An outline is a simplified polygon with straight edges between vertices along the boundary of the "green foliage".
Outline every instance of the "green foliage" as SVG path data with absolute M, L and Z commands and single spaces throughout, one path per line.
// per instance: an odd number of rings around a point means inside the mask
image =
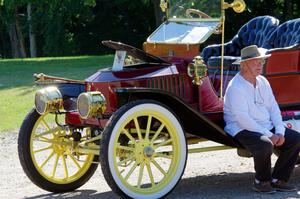
M 98 69 L 110 66 L 113 60 L 113 55 L 107 55 L 105 56 L 91 56 L 69 57 L 47 58 L 25 59 L 8 59 L 0 61 L 0 102 L 1 106 L 0 111 L 0 119 L 1 123 L 0 128 L 0 132 L 12 129 L 18 129 L 27 112 L 34 106 L 34 94 L 37 88 L 34 84 L 34 79 L 32 74 L 42 72 L 48 75 L 63 77 L 82 80 L 95 73 Z
M 37 13 L 37 15 L 41 16 L 40 26 L 44 26 L 40 35 L 44 36 L 45 43 L 43 49 L 44 55 L 49 56 L 59 56 L 67 54 L 79 54 L 76 44 L 74 40 L 74 34 L 75 34 L 72 30 L 80 24 L 86 23 L 92 19 L 92 14 L 89 8 L 91 1 L 84 2 L 84 0 L 76 1 L 68 0 L 63 1 L 53 1 L 50 3 L 45 3 L 43 0 L 40 4 L 40 12 Z M 42 14 L 46 12 L 48 13 L 46 15 Z
M 226 37 L 226 41 L 230 40 L 237 32 L 241 26 L 251 19 L 257 16 L 268 15 L 273 16 L 279 19 L 281 23 L 291 19 L 298 18 L 300 17 L 300 1 L 298 0 L 245 0 L 247 6 L 247 10 L 240 14 L 236 14 L 231 8 L 226 13 L 226 24 L 225 29 Z
M 100 54 L 111 52 L 108 48 L 100 45 L 101 40 L 114 40 L 123 42 L 141 48 L 142 44 L 150 33 L 154 31 L 156 25 L 155 20 L 160 21 L 159 17 L 155 18 L 154 11 L 158 11 L 153 7 L 159 5 L 159 0 L 72 0 L 0 0 L 0 54 L 4 57 L 11 57 L 8 29 L 9 25 L 15 23 L 17 17 L 18 17 L 25 40 L 25 46 L 28 55 L 29 47 L 29 35 L 28 31 L 29 23 L 32 25 L 37 41 L 38 56 L 60 56 L 65 55 Z M 271 15 L 279 18 L 281 22 L 291 19 L 300 17 L 300 0 L 245 0 L 248 10 L 241 14 L 236 14 L 230 8 L 226 12 L 226 40 L 232 39 L 232 37 L 242 25 L 255 16 L 266 15 Z M 212 16 L 219 16 L 220 0 L 172 0 L 173 4 L 183 5 L 183 7 L 193 7 L 208 13 Z M 32 19 L 30 23 L 27 19 L 27 10 L 26 6 L 30 3 L 32 6 Z

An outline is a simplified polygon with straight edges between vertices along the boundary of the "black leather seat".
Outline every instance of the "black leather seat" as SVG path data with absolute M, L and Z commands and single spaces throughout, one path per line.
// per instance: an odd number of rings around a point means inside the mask
M 224 44 L 224 55 L 229 57 L 224 57 L 224 63 L 226 59 L 232 60 L 234 56 L 237 60 L 240 55 L 240 50 L 245 47 L 251 45 L 256 45 L 261 48 L 275 28 L 278 28 L 279 20 L 273 17 L 269 16 L 260 16 L 255 18 L 254 18 L 241 27 L 237 34 L 233 38 L 232 40 Z M 221 56 L 221 44 L 217 44 L 215 45 L 211 45 L 204 48 L 201 55 L 208 66 L 209 59 L 213 56 Z
M 262 47 L 274 50 L 280 48 L 292 48 L 296 47 L 300 45 L 300 17 L 296 19 L 290 20 L 283 23 L 275 29 L 272 33 L 264 43 Z

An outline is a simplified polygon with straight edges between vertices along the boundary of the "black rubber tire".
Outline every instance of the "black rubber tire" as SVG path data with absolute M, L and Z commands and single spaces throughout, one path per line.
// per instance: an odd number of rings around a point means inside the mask
M 108 153 L 110 137 L 111 137 L 113 128 L 119 120 L 123 114 L 133 107 L 144 103 L 153 103 L 161 106 L 165 108 L 169 111 L 176 117 L 180 124 L 180 121 L 176 115 L 170 108 L 163 104 L 157 101 L 153 100 L 137 100 L 124 105 L 113 114 L 109 120 L 103 134 L 100 146 L 100 161 L 102 172 L 106 180 L 106 181 L 112 190 L 122 198 L 126 199 L 130 199 L 133 198 L 129 196 L 121 190 L 115 181 L 109 168 L 109 153 Z M 175 185 L 168 193 L 161 197 L 162 198 L 166 197 L 177 185 L 183 174 L 186 166 L 187 156 L 187 154 L 186 154 L 184 167 L 179 179 Z M 187 151 L 187 144 L 186 146 L 186 153 Z M 185 139 L 185 134 L 184 137 Z
M 25 173 L 31 181 L 39 187 L 45 190 L 56 193 L 67 192 L 72 191 L 78 188 L 87 182 L 92 176 L 95 172 L 99 164 L 91 164 L 90 168 L 87 171 L 82 177 L 75 181 L 67 184 L 57 184 L 49 181 L 42 176 L 37 170 L 33 163 L 30 152 L 30 139 L 33 127 L 40 116 L 35 109 L 32 109 L 27 115 L 24 120 L 22 124 L 19 132 L 18 141 L 18 153 L 20 162 L 23 169 Z M 99 161 L 99 156 L 95 156 L 93 161 Z

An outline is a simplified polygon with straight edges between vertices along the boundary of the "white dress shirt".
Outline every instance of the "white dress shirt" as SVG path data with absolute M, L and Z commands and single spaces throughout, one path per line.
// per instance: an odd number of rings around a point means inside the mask
M 239 132 L 243 130 L 249 130 L 247 131 L 257 132 L 270 138 L 273 134 L 270 130 L 275 127 L 275 134 L 279 134 L 284 135 L 285 129 L 280 110 L 278 105 L 276 101 L 269 83 L 267 79 L 260 75 L 256 77 L 256 87 L 252 84 L 246 80 L 238 73 L 230 82 L 227 88 L 224 99 L 224 119 L 226 123 L 225 131 L 232 136 L 234 136 Z

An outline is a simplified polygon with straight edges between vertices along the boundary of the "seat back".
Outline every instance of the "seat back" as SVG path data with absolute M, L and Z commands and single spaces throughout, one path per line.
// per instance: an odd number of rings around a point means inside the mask
M 232 42 L 237 48 L 238 46 L 236 55 L 240 55 L 240 50 L 245 47 L 251 45 L 256 45 L 261 48 L 267 38 L 269 38 L 272 32 L 278 27 L 279 21 L 279 20 L 271 16 L 260 16 L 255 18 L 254 18 L 247 23 L 241 27 L 236 36 L 232 39 Z
M 300 44 L 300 17 L 296 19 L 290 20 L 285 22 L 275 29 L 265 42 L 264 41 L 263 47 L 268 49 L 279 48 L 283 48 L 298 45 Z
M 256 45 L 261 48 L 265 41 L 279 24 L 279 20 L 271 16 L 260 16 L 252 19 L 241 27 L 237 34 L 233 38 L 232 40 L 224 44 L 224 56 L 240 56 L 241 49 L 247 46 L 252 45 Z M 214 44 L 216 45 L 211 45 L 204 48 L 201 55 L 206 64 L 210 56 L 221 56 L 221 44 Z

